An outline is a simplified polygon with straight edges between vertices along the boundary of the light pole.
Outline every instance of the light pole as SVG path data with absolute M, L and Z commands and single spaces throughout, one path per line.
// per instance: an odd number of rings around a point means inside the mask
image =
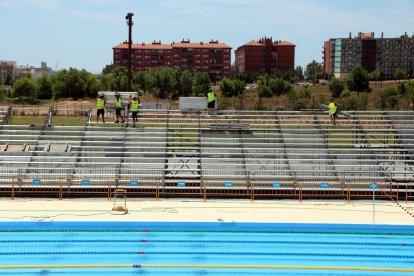
M 128 91 L 132 91 L 131 84 L 132 77 L 131 68 L 131 64 L 132 46 L 132 24 L 133 26 L 132 16 L 134 16 L 134 13 L 131 13 L 131 12 L 127 14 L 125 18 L 128 26 L 128 32 L 129 36 L 128 43 L 128 88 L 127 86 Z

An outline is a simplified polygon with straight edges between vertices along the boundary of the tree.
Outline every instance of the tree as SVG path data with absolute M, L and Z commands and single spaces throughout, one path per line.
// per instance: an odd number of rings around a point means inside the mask
M 309 100 L 311 97 L 311 93 L 309 88 L 308 87 L 304 87 L 298 92 L 294 89 L 287 93 L 287 97 L 291 106 L 292 110 L 300 110 L 305 108 L 309 108 L 311 105 Z
M 414 111 L 414 80 L 412 80 L 405 83 L 405 92 L 403 96 L 404 96 L 412 106 L 412 110 Z
M 385 88 L 379 92 L 379 96 L 380 98 L 379 103 L 381 110 L 383 110 L 387 108 L 394 109 L 398 108 L 399 98 L 399 91 L 397 87 L 391 86 Z
M 297 78 L 299 78 L 296 80 L 300 81 L 298 80 L 303 80 L 304 78 L 303 68 L 301 66 L 297 66 L 295 69 Z
M 114 64 L 109 64 L 111 65 L 106 65 L 102 70 L 102 74 L 108 74 L 113 72 L 118 66 Z
M 402 68 L 397 68 L 394 73 L 394 78 L 397 80 L 402 80 L 406 79 L 408 75 L 406 70 Z
M 111 90 L 120 91 L 127 91 L 128 83 L 128 81 L 127 68 L 119 66 L 112 71 Z
M 211 80 L 208 74 L 207 74 L 203 72 L 196 72 L 194 75 L 194 79 L 192 89 L 192 95 L 195 96 L 206 96 L 208 92 L 210 89 Z
M 100 74 L 102 75 L 98 75 L 99 86 L 99 90 L 103 91 L 107 91 L 111 90 L 111 84 L 112 78 L 110 74 Z
M 360 93 L 361 92 L 370 92 L 371 90 L 370 86 L 369 85 L 369 76 L 368 71 L 360 66 L 359 66 L 352 69 L 351 73 L 346 81 L 346 83 L 350 91 L 354 91 L 358 93 L 358 98 Z
M 148 77 L 146 77 L 146 75 L 147 73 L 143 71 L 136 71 L 138 72 L 134 72 L 133 75 L 132 79 L 134 90 L 135 91 L 143 90 L 144 92 L 147 90 L 148 84 L 147 79 L 148 81 Z
M 274 95 L 279 96 L 286 94 L 292 89 L 292 85 L 288 82 L 283 80 L 284 79 L 276 78 L 277 79 L 270 78 L 268 81 L 268 85 Z
M 87 97 L 95 97 L 100 88 L 99 83 L 95 76 L 85 70 L 80 70 L 73 68 L 69 68 L 67 71 L 66 69 L 58 71 L 53 77 L 53 83 L 52 85 L 53 95 L 55 99 L 63 98 L 67 97 L 71 97 L 76 100 L 80 98 Z
M 49 75 L 45 74 L 43 74 L 36 80 L 36 84 L 37 94 L 39 99 L 51 99 L 53 96 L 52 83 L 52 79 Z
M 180 95 L 186 97 L 190 96 L 192 91 L 193 81 L 191 73 L 187 70 L 184 70 L 181 75 L 180 78 Z M 179 72 L 178 69 L 177 71 Z
M 37 96 L 37 92 L 36 88 L 35 83 L 33 80 L 26 77 L 25 77 L 15 81 L 13 89 L 14 91 L 14 97 L 27 97 L 36 98 Z
M 329 91 L 331 92 L 332 96 L 333 97 L 338 98 L 341 94 L 343 91 L 345 87 L 345 84 L 343 80 L 335 78 L 332 78 L 329 83 Z
M 380 77 L 381 77 L 381 73 L 379 71 L 375 70 L 374 72 L 373 70 L 370 74 L 370 78 L 371 80 L 375 80 L 377 83 Z
M 314 59 L 312 62 L 307 65 L 305 72 L 305 78 L 308 80 L 310 80 L 316 84 L 318 79 L 323 77 L 323 68 L 322 64 L 317 62 Z

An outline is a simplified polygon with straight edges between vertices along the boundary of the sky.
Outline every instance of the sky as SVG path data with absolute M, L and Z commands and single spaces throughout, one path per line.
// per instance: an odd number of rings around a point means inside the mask
M 411 36 L 414 32 L 414 0 L 219 0 L 0 0 L 0 60 L 9 60 L 16 61 L 18 65 L 39 67 L 42 60 L 55 71 L 71 67 L 86 70 L 93 73 L 100 73 L 105 66 L 113 62 L 113 47 L 128 39 L 128 27 L 124 18 L 128 12 L 134 13 L 132 36 L 133 43 L 150 43 L 155 40 L 167 44 L 187 39 L 194 42 L 218 40 L 236 49 L 247 42 L 265 37 L 271 37 L 275 40 L 286 40 L 296 45 L 295 66 L 305 67 L 312 59 L 322 63 L 322 50 L 323 42 L 332 38 L 348 37 L 351 32 L 354 37 L 359 32 L 375 32 L 375 37 L 380 37 L 382 31 L 385 37 L 398 37 L 406 32 Z

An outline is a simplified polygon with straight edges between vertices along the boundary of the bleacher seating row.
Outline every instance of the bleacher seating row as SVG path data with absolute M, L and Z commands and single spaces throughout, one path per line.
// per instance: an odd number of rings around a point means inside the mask
M 393 195 L 404 193 L 406 199 L 413 198 L 414 112 L 350 112 L 351 118 L 340 117 L 334 127 L 325 112 L 319 111 L 276 112 L 266 111 L 217 111 L 213 116 L 203 112 L 183 113 L 177 110 L 141 110 L 137 129 L 113 124 L 93 123 L 83 127 L 43 125 L 34 126 L 0 125 L 0 173 L 1 181 L 0 192 L 11 194 L 33 188 L 41 194 L 43 186 L 63 197 L 66 192 L 73 194 L 75 189 L 80 193 L 92 193 L 96 187 L 98 193 L 110 195 L 112 188 L 127 187 L 135 191 L 142 190 L 157 197 L 170 194 L 207 196 L 211 194 L 216 195 L 260 197 L 278 195 L 298 197 L 325 195 L 333 197 L 338 196 L 335 189 L 343 191 L 342 196 L 348 199 L 355 195 L 371 195 L 370 183 L 378 183 L 385 193 Z M 135 180 L 139 183 L 138 187 L 131 185 Z M 323 187 L 321 183 L 328 183 L 328 189 Z M 33 184 L 33 180 L 39 180 L 41 184 Z M 91 181 L 92 185 L 85 185 L 84 181 Z M 280 187 L 275 187 L 275 183 L 281 183 Z M 177 183 L 186 183 L 182 187 Z M 222 183 L 233 183 L 226 186 Z

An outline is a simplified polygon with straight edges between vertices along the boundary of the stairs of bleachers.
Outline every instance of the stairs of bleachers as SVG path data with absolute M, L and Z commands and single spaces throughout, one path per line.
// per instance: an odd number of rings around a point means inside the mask
M 0 107 L 0 125 L 7 125 L 10 121 L 11 116 L 11 112 L 12 108 L 10 107 L 6 107 L 2 106 L 4 107 Z
M 414 133 L 413 121 L 414 112 L 350 112 L 350 118 L 340 117 L 334 127 L 326 113 L 318 111 L 218 111 L 213 115 L 200 112 L 191 113 L 174 110 L 141 110 L 136 128 L 105 124 L 93 125 L 83 127 L 47 126 L 22 126 L 0 125 L 0 159 L 2 184 L 9 193 L 21 191 L 22 186 L 36 188 L 24 191 L 41 192 L 42 188 L 49 187 L 49 191 L 56 194 L 59 186 L 59 196 L 80 193 L 103 194 L 109 197 L 114 188 L 126 188 L 129 193 L 159 197 L 164 195 L 201 196 L 205 199 L 212 196 L 245 197 L 285 197 L 298 198 L 327 196 L 337 198 L 369 197 L 372 193 L 369 183 L 376 182 L 393 198 L 405 194 L 408 199 L 413 192 L 414 173 L 413 169 Z

